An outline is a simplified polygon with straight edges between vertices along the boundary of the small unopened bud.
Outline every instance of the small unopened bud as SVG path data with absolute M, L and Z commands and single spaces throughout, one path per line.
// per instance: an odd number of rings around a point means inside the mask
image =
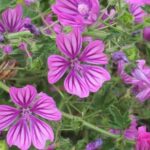
M 113 61 L 118 62 L 118 61 L 123 60 L 124 62 L 128 62 L 128 60 L 124 52 L 122 51 L 116 51 L 118 52 L 114 52 L 112 56 Z
M 25 51 L 27 48 L 27 43 L 23 42 L 22 41 L 19 45 L 19 49 L 23 51 Z
M 102 139 L 98 139 L 90 143 L 86 146 L 86 150 L 95 150 L 101 147 L 103 143 Z
M 6 45 L 2 47 L 3 52 L 8 55 L 11 54 L 11 53 L 13 49 L 11 45 Z
M 35 25 L 31 24 L 25 24 L 24 27 L 28 29 L 30 32 L 36 35 L 40 35 L 40 31 Z

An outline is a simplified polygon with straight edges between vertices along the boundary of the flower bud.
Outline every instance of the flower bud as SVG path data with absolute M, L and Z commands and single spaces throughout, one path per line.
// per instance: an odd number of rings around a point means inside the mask
M 2 49 L 4 53 L 9 55 L 9 53 L 10 55 L 13 49 L 11 45 L 6 45 L 2 47 Z
M 101 147 L 103 143 L 102 139 L 98 139 L 90 143 L 86 146 L 86 150 L 95 150 Z
M 22 41 L 19 45 L 19 49 L 23 51 L 25 51 L 27 48 L 27 43 L 23 42 Z
M 124 62 L 128 62 L 128 60 L 124 52 L 122 51 L 116 51 L 118 52 L 114 52 L 112 56 L 113 61 L 118 62 L 118 61 L 123 60 Z

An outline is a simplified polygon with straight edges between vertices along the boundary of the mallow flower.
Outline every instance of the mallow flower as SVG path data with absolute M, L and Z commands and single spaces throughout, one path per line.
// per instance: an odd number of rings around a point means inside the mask
M 142 126 L 138 128 L 138 133 L 136 145 L 136 150 L 149 150 L 150 148 L 150 132 L 148 132 L 146 131 L 146 127 L 144 126 Z
M 29 23 L 32 21 L 28 18 L 23 18 L 23 13 L 22 6 L 20 5 L 18 5 L 14 8 L 9 8 L 7 9 L 3 12 L 2 13 L 0 23 L 0 33 L 10 32 L 9 33 L 17 32 L 21 31 L 26 30 L 24 26 L 24 25 Z
M 49 96 L 42 92 L 38 94 L 36 88 L 31 85 L 28 85 L 22 88 L 11 87 L 9 91 L 10 97 L 11 97 L 11 101 L 16 105 L 16 108 L 6 105 L 0 105 L 0 131 L 5 130 L 3 129 L 9 128 L 7 135 L 7 142 L 10 147 L 14 145 L 21 149 L 22 150 L 28 150 L 32 143 L 36 149 L 44 149 L 46 144 L 47 139 L 48 140 L 53 141 L 54 139 L 54 134 L 52 128 L 47 123 L 42 120 L 45 119 L 52 121 L 59 121 L 61 118 L 61 113 L 56 106 L 55 102 L 52 97 Z M 39 119 L 42 118 L 44 119 Z
M 150 97 L 150 67 L 145 64 L 145 60 L 137 60 L 137 67 L 132 70 L 131 75 L 127 74 L 124 70 L 125 69 L 121 69 L 123 70 L 121 74 L 120 75 L 123 80 L 126 84 L 128 84 L 132 85 L 132 92 L 140 102 L 143 102 L 149 99 Z
M 72 32 L 66 35 L 63 33 L 57 35 L 56 41 L 58 49 L 59 49 L 63 56 L 57 55 L 52 55 L 48 57 L 48 66 L 49 70 L 48 75 L 48 80 L 50 84 L 54 84 L 55 83 L 62 78 L 66 71 L 68 74 L 66 78 L 65 77 L 64 86 L 65 90 L 70 94 L 79 96 L 81 98 L 88 97 L 90 92 L 97 92 L 102 86 L 104 82 L 110 80 L 110 75 L 108 71 L 101 66 L 99 65 L 106 65 L 108 62 L 107 56 L 103 53 L 104 49 L 104 44 L 101 40 L 97 40 L 93 41 L 90 43 L 82 50 L 82 43 L 83 37 L 82 39 L 81 33 L 78 29 L 74 29 Z
M 66 26 L 82 27 L 88 25 L 90 25 L 96 21 L 99 15 L 100 8 L 99 1 L 97 0 L 62 0 L 56 0 L 56 5 L 55 3 L 52 7 L 53 12 L 57 15 L 59 20 L 62 25 Z
M 145 17 L 146 17 L 147 13 L 142 9 L 140 5 L 133 4 L 129 4 L 129 10 L 132 15 L 134 19 L 134 22 L 137 23 L 142 23 L 143 22 Z

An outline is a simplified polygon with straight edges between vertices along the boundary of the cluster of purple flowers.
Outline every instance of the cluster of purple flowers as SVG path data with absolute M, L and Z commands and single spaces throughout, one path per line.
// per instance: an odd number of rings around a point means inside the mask
M 106 67 L 108 63 L 108 56 L 104 53 L 105 47 L 103 40 L 96 40 L 90 39 L 90 43 L 84 43 L 85 37 L 83 37 L 82 32 L 88 27 L 98 21 L 99 17 L 103 20 L 110 19 L 110 23 L 114 22 L 112 19 L 115 15 L 115 11 L 113 8 L 110 12 L 106 11 L 102 14 L 100 11 L 100 5 L 98 0 L 56 0 L 56 2 L 52 7 L 53 12 L 57 15 L 59 22 L 53 26 L 53 29 L 56 34 L 56 43 L 61 55 L 52 55 L 48 57 L 48 81 L 50 84 L 54 84 L 67 74 L 64 80 L 64 89 L 70 94 L 83 98 L 88 97 L 91 92 L 95 93 L 102 88 L 103 84 L 111 79 L 111 76 Z M 22 150 L 27 150 L 32 145 L 38 149 L 44 149 L 47 140 L 54 141 L 54 134 L 52 128 L 45 122 L 41 118 L 52 121 L 57 121 L 61 120 L 61 113 L 58 109 L 53 98 L 42 92 L 38 93 L 34 86 L 28 85 L 22 88 L 10 87 L 9 92 L 12 101 L 16 106 L 16 108 L 5 105 L 0 105 L 0 131 L 9 128 L 7 135 L 7 142 L 9 146 L 15 145 Z M 129 62 L 123 51 L 120 51 L 113 54 L 113 60 L 118 64 L 118 73 L 126 84 L 131 84 L 133 93 L 140 102 L 144 102 L 150 98 L 150 67 L 146 66 L 144 60 L 137 60 L 137 67 L 133 69 L 130 75 L 125 72 L 125 67 Z M 27 30 L 34 34 L 39 35 L 41 31 L 32 24 L 30 18 L 23 18 L 22 5 L 17 5 L 14 9 L 9 8 L 2 13 L 0 23 L 0 42 L 4 41 L 3 33 L 10 33 L 19 32 Z M 124 131 L 124 137 L 130 140 L 137 140 L 136 150 L 150 149 L 150 133 L 146 131 L 146 127 L 142 126 L 137 129 L 137 124 L 136 119 L 133 119 L 129 128 Z M 135 23 L 142 23 L 147 14 L 142 8 L 143 5 L 150 5 L 150 0 L 126 0 L 129 6 L 129 9 L 134 18 Z M 88 150 L 93 150 L 99 148 L 103 143 L 101 139 L 100 139 L 88 144 L 86 148 Z M 150 27 L 146 27 L 143 31 L 144 40 L 150 41 Z M 45 16 L 45 25 L 52 25 L 54 22 L 50 14 L 49 16 Z M 11 53 L 12 49 L 11 45 L 6 45 L 2 48 L 6 54 Z M 63 26 L 72 26 L 72 31 L 67 34 L 63 32 Z M 27 44 L 21 42 L 19 46 L 21 50 L 27 50 Z M 36 0 L 25 0 L 26 6 L 36 2 Z M 105 25 L 101 23 L 98 24 L 98 29 L 102 29 Z M 115 134 L 121 132 L 112 129 L 111 132 Z M 51 31 L 47 28 L 46 33 L 51 34 Z

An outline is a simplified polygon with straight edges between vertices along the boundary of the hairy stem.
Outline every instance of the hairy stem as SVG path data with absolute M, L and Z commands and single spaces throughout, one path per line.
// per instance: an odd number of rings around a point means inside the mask
M 0 83 L 0 88 L 7 92 L 9 92 L 9 87 L 2 82 L 1 80 Z

